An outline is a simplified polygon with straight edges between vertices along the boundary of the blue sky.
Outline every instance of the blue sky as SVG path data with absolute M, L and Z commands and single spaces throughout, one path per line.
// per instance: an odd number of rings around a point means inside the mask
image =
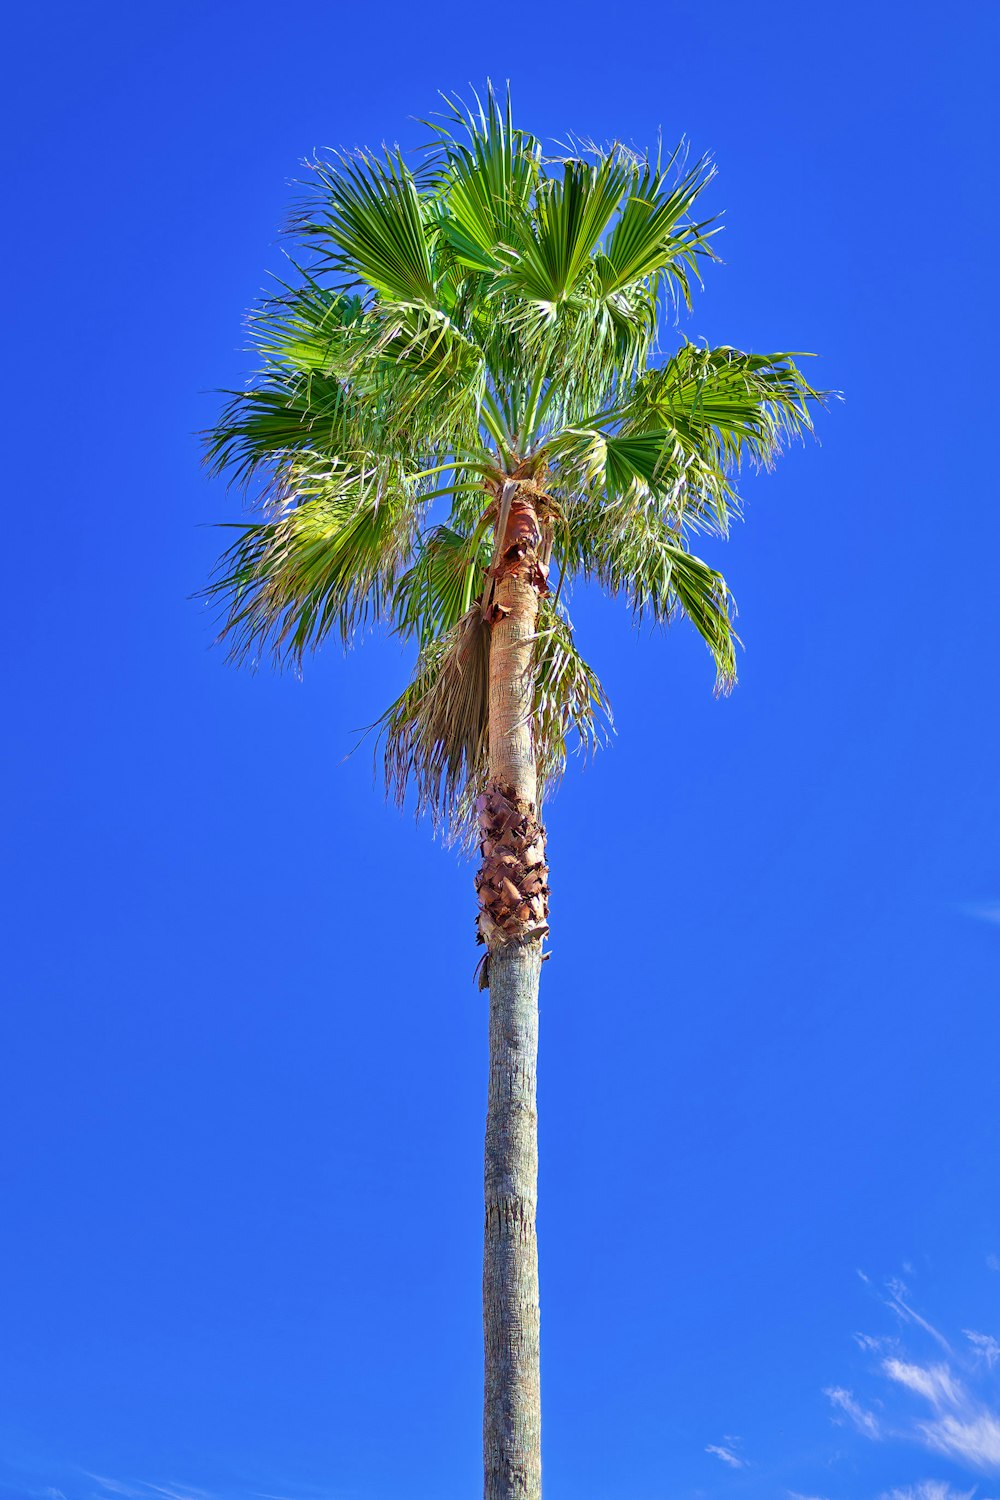
M 715 701 L 708 655 L 684 626 L 637 640 L 620 608 L 577 592 L 573 618 L 616 708 L 617 739 L 550 804 L 554 956 L 544 973 L 540 1088 L 544 1455 L 547 1500 L 993 1500 L 1000 1492 L 1000 1267 L 996 1006 L 1000 952 L 996 680 L 998 512 L 994 498 L 996 134 L 990 99 L 999 17 L 995 5 L 551 4 L 531 16 L 459 5 L 286 8 L 249 4 L 25 6 L 7 30 L 6 548 L 4 964 L 9 992 L 0 1023 L 0 1497 L 59 1500 L 465 1500 L 479 1488 L 481 1157 L 486 1013 L 473 985 L 471 870 L 382 802 L 367 753 L 344 755 L 402 684 L 407 664 L 391 641 L 323 653 L 300 681 L 228 668 L 197 591 L 237 504 L 201 471 L 196 433 L 247 369 L 241 315 L 283 260 L 277 233 L 301 157 L 326 146 L 414 140 L 438 90 L 511 77 L 520 118 L 542 136 L 686 137 L 720 167 L 710 195 L 727 228 L 686 333 L 747 348 L 817 350 L 816 380 L 847 395 L 771 476 L 746 480 L 747 524 L 709 552 L 735 589 L 746 648 L 734 697 Z

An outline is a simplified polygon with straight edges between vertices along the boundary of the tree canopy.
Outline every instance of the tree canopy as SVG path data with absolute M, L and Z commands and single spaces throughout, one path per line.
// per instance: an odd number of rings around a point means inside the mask
M 734 605 L 724 577 L 691 550 L 699 532 L 724 537 L 741 504 L 734 482 L 742 461 L 767 467 L 787 439 L 810 429 L 813 391 L 790 353 L 756 354 L 695 344 L 677 333 L 676 311 L 688 306 L 716 226 L 699 217 L 701 194 L 714 173 L 709 162 L 574 141 L 554 154 L 513 122 L 510 98 L 490 90 L 472 109 L 448 100 L 426 147 L 410 162 L 396 149 L 316 159 L 292 222 L 295 276 L 251 315 L 259 372 L 228 404 L 207 438 L 210 462 L 250 492 L 262 516 L 239 527 L 209 590 L 225 609 L 223 636 L 237 659 L 273 656 L 298 664 L 333 631 L 347 644 L 367 625 L 381 623 L 417 645 L 414 676 L 382 720 L 388 785 L 401 797 L 412 786 L 420 806 L 454 825 L 485 774 L 487 626 L 483 605 L 497 524 L 517 495 L 529 498 L 542 527 L 547 578 L 536 644 L 534 729 L 541 783 L 559 776 L 571 744 L 592 744 L 608 702 L 598 678 L 579 653 L 566 609 L 568 584 L 591 580 L 655 623 L 686 615 L 712 652 L 718 691 L 736 682 Z

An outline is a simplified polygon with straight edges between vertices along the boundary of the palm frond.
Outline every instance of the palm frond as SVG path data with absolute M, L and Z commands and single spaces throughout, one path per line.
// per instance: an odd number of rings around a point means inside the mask
M 232 392 L 214 428 L 205 434 L 208 462 L 215 472 L 228 471 L 233 483 L 245 488 L 257 477 L 265 476 L 265 492 L 285 498 L 300 480 L 318 466 L 352 470 L 379 469 L 409 460 L 411 468 L 418 468 L 414 424 L 406 421 L 400 394 L 380 369 L 377 346 L 385 326 L 374 314 L 364 312 L 357 300 L 325 291 L 312 281 L 267 301 L 252 315 L 251 329 L 264 365 L 256 383 L 243 392 Z
M 335 630 L 346 645 L 360 627 L 389 616 L 393 585 L 414 547 L 420 500 L 401 483 L 394 487 L 380 484 L 376 475 L 337 469 L 302 480 L 298 504 L 274 520 L 239 526 L 239 538 L 223 555 L 206 596 L 221 603 L 225 613 L 220 639 L 228 642 L 232 659 L 243 660 L 270 651 L 276 659 L 301 664 L 304 655 Z
M 299 271 L 303 278 L 300 286 L 279 282 L 280 290 L 254 311 L 250 323 L 255 345 L 263 358 L 266 368 L 279 375 L 289 368 L 303 374 L 315 371 L 345 375 L 349 352 L 366 319 L 366 309 L 362 298 L 321 285 L 308 271 Z
M 474 837 L 474 801 L 486 784 L 489 723 L 489 628 L 477 603 L 445 631 L 424 644 L 411 682 L 378 725 L 384 746 L 384 771 L 388 791 L 401 806 L 411 790 L 415 795 L 417 813 L 427 812 L 450 837 L 466 842 Z M 548 598 L 542 602 L 534 649 L 534 695 L 532 726 L 540 797 L 560 779 L 572 751 L 588 754 L 602 742 L 612 722 L 610 706 L 599 679 L 577 650 L 569 617 Z
M 664 169 L 648 161 L 636 171 L 621 213 L 596 260 L 602 294 L 607 299 L 649 279 L 656 291 L 663 285 L 690 306 L 691 278 L 699 275 L 699 258 L 712 255 L 708 242 L 712 232 L 711 221 L 695 222 L 689 216 L 696 200 L 714 176 L 714 168 L 704 157 L 670 184 L 669 174 L 680 156 L 679 147 Z
M 535 695 L 532 719 L 540 794 L 552 788 L 565 771 L 568 755 L 574 751 L 586 757 L 604 742 L 613 722 L 611 708 L 605 691 L 596 673 L 581 656 L 576 646 L 573 629 L 566 611 L 546 595 L 541 604 L 535 649 Z
M 716 667 L 716 692 L 728 693 L 736 683 L 736 646 L 739 640 L 733 627 L 735 605 L 723 575 L 687 550 L 679 528 L 672 527 L 651 501 L 640 503 L 633 495 L 631 503 L 609 504 L 593 497 L 582 498 L 570 509 L 568 530 L 569 548 L 558 555 L 561 567 L 597 581 L 612 595 L 625 595 L 639 620 L 647 616 L 664 625 L 679 615 L 688 617 L 710 650 Z
M 514 127 L 509 87 L 502 106 L 491 84 L 484 104 L 477 101 L 479 110 L 465 109 L 459 101 L 447 100 L 449 126 L 432 126 L 438 137 L 430 149 L 435 199 L 435 219 L 442 237 L 463 269 L 491 275 L 504 269 L 499 247 L 510 246 L 529 212 L 532 196 L 540 178 L 541 147 L 538 140 Z
M 785 353 L 755 355 L 730 347 L 704 348 L 686 342 L 658 369 L 649 371 L 637 383 L 631 401 L 622 413 L 622 431 L 641 432 L 656 426 L 669 426 L 677 433 L 686 451 L 712 456 L 717 464 L 734 471 L 746 457 L 761 467 L 769 466 L 786 441 L 813 431 L 809 403 L 821 401 L 825 395 L 812 388 L 794 361 L 804 356 Z
M 740 515 L 741 501 L 732 481 L 745 458 L 760 467 L 769 467 L 787 440 L 813 430 L 809 405 L 824 398 L 807 383 L 790 354 L 752 355 L 731 348 L 705 349 L 686 342 L 662 367 L 643 373 L 621 403 L 549 437 L 548 449 L 559 462 L 562 488 L 581 490 L 601 486 L 608 501 L 656 499 L 661 513 L 670 512 L 683 529 L 727 535 L 731 521 Z
M 448 633 L 482 593 L 490 555 L 482 527 L 468 535 L 447 525 L 439 525 L 423 537 L 413 563 L 397 582 L 393 602 L 393 614 L 399 633 L 405 637 L 415 637 L 422 649 L 434 639 Z
M 380 720 L 379 729 L 384 742 L 384 771 L 388 791 L 402 807 L 409 790 L 414 791 L 418 813 L 429 812 L 436 827 L 462 838 L 467 830 L 472 801 L 485 779 L 488 738 L 488 686 L 489 628 L 478 605 L 469 609 L 443 634 L 429 640 L 420 653 L 412 681 Z
M 366 345 L 356 351 L 350 370 L 352 382 L 379 398 L 386 425 L 398 446 L 417 445 L 427 451 L 474 447 L 479 441 L 481 410 L 485 392 L 486 366 L 481 348 L 447 315 L 383 302 L 370 323 L 370 335 Z
M 361 285 L 394 302 L 434 308 L 437 304 L 432 255 L 432 227 L 426 206 L 413 175 L 399 152 L 386 152 L 382 159 L 364 151 L 341 156 L 336 164 L 314 162 L 315 186 L 293 219 L 293 231 L 315 247 L 321 264 L 338 274 L 344 288 Z
M 632 180 L 631 161 L 617 150 L 594 162 L 569 159 L 563 163 L 561 176 L 540 179 L 531 216 L 524 215 L 513 222 L 514 244 L 506 254 L 507 266 L 497 283 L 498 290 L 511 291 L 530 304 L 536 304 L 550 314 L 592 267 L 592 253 L 607 228 Z
M 581 514 L 579 501 L 585 499 L 590 509 L 603 504 L 618 517 L 628 509 L 653 507 L 660 515 L 672 515 L 678 522 L 695 520 L 709 501 L 722 529 L 728 517 L 727 507 L 732 492 L 724 473 L 713 465 L 699 465 L 700 454 L 686 453 L 676 431 L 670 428 L 609 431 L 596 426 L 565 429 L 551 437 L 547 448 L 555 464 L 557 489 L 575 505 L 574 514 Z M 697 485 L 697 497 L 691 498 L 692 486 Z

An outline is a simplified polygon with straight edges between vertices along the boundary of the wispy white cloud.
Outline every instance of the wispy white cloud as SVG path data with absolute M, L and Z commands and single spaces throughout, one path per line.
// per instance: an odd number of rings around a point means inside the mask
M 171 1479 L 148 1480 L 131 1478 L 124 1479 L 97 1473 L 81 1467 L 73 1469 L 77 1480 L 68 1491 L 44 1482 L 50 1475 L 39 1475 L 32 1481 L 19 1482 L 16 1489 L 4 1486 L 8 1466 L 4 1465 L 0 1480 L 0 1490 L 4 1495 L 17 1493 L 29 1500 L 104 1500 L 346 1500 L 345 1492 L 310 1484 L 294 1484 L 290 1490 L 277 1480 L 282 1492 L 248 1490 L 241 1485 L 235 1488 L 226 1487 L 224 1495 L 198 1486 Z
M 828 1387 L 823 1391 L 834 1407 L 851 1421 L 861 1433 L 873 1440 L 878 1439 L 881 1435 L 881 1424 L 873 1412 L 862 1407 L 855 1399 L 852 1392 L 842 1387 Z
M 740 1469 L 748 1467 L 747 1461 L 736 1454 L 730 1449 L 720 1445 L 710 1444 L 705 1447 L 705 1452 L 714 1455 L 730 1467 Z
M 786 1493 L 787 1500 L 824 1500 L 824 1497 L 812 1496 L 795 1491 L 789 1490 Z
M 974 919 L 993 925 L 1000 925 L 1000 902 L 994 901 L 988 901 L 977 903 L 970 903 L 963 905 L 962 910 L 964 914 Z
M 963 1332 L 972 1345 L 978 1357 L 992 1369 L 1000 1355 L 1000 1345 L 994 1337 L 973 1330 L 965 1329 Z
M 891 1359 L 883 1361 L 882 1370 L 889 1378 L 926 1400 L 934 1410 L 933 1418 L 916 1422 L 915 1435 L 930 1449 L 989 1473 L 1000 1473 L 1000 1416 L 982 1401 L 974 1398 L 946 1365 L 924 1366 Z
M 962 1388 L 952 1375 L 947 1365 L 941 1364 L 925 1367 L 891 1358 L 883 1361 L 882 1370 L 890 1378 L 926 1399 L 938 1410 L 948 1407 L 957 1407 L 963 1404 L 965 1397 Z
M 1000 1473 L 1000 1416 L 985 1403 L 972 1395 L 946 1364 L 922 1365 L 895 1359 L 885 1359 L 880 1367 L 887 1377 L 923 1399 L 931 1406 L 934 1415 L 929 1419 L 916 1421 L 911 1434 L 932 1450 L 989 1473 Z
M 890 1279 L 887 1284 L 888 1296 L 885 1303 L 904 1320 L 920 1328 L 936 1341 L 947 1353 L 952 1354 L 951 1346 L 943 1335 L 908 1303 L 909 1292 L 905 1284 L 896 1279 Z
M 214 1496 L 206 1490 L 185 1485 L 161 1485 L 149 1483 L 148 1488 L 152 1495 L 162 1496 L 166 1500 L 215 1500 Z
M 910 1486 L 894 1489 L 881 1495 L 880 1500 L 971 1500 L 976 1490 L 958 1491 L 945 1481 L 927 1479 Z
M 334 1492 L 324 1486 L 307 1485 L 295 1484 L 294 1489 L 294 1494 L 284 1490 L 280 1493 L 273 1491 L 253 1491 L 249 1492 L 248 1500 L 343 1500 L 344 1492 L 340 1491 Z
M 295 1500 L 295 1496 L 277 1496 L 269 1490 L 252 1490 L 253 1500 Z
M 164 1500 L 217 1500 L 213 1493 L 200 1488 L 174 1483 L 163 1484 L 145 1481 L 122 1481 L 106 1476 L 88 1474 L 106 1493 L 127 1500 L 156 1500 L 157 1496 Z
M 1000 1272 L 1000 1256 L 994 1253 L 990 1253 L 985 1257 L 985 1262 L 988 1269 L 995 1272 Z
M 863 1351 L 877 1353 L 893 1344 L 895 1340 L 889 1338 L 873 1336 L 856 1331 L 853 1335 L 854 1340 Z
M 994 1412 L 982 1407 L 944 1415 L 931 1422 L 919 1424 L 919 1429 L 929 1447 L 941 1453 L 993 1474 L 1000 1473 L 1000 1420 Z
M 966 1343 L 953 1348 L 947 1337 L 916 1308 L 904 1283 L 891 1279 L 882 1290 L 863 1277 L 882 1303 L 907 1326 L 894 1338 L 855 1332 L 853 1341 L 865 1355 L 874 1356 L 870 1370 L 889 1385 L 880 1387 L 886 1400 L 870 1400 L 864 1388 L 830 1385 L 824 1392 L 834 1408 L 834 1421 L 850 1425 L 871 1441 L 909 1441 L 958 1465 L 967 1484 L 976 1473 L 1000 1476 L 1000 1402 L 996 1380 L 1000 1370 L 1000 1338 L 968 1327 L 962 1330 Z M 928 1479 L 884 1492 L 882 1500 L 987 1500 L 980 1488 L 958 1489 L 952 1481 Z M 926 1336 L 938 1346 L 930 1357 L 914 1357 L 907 1345 L 926 1348 Z M 1000 1257 L 991 1254 L 985 1260 L 991 1270 L 1000 1270 Z M 887 1389 L 896 1391 L 891 1404 Z

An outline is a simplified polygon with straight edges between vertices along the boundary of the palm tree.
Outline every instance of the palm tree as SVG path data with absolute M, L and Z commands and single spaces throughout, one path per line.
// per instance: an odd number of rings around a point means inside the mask
M 694 214 L 710 165 L 575 142 L 554 156 L 512 122 L 510 101 L 489 91 L 472 111 L 450 101 L 412 166 L 395 150 L 317 160 L 291 226 L 308 262 L 251 320 L 262 369 L 250 388 L 233 396 L 209 438 L 210 461 L 245 487 L 257 483 L 263 517 L 240 528 L 209 589 L 225 606 L 224 636 L 237 659 L 268 653 L 297 665 L 332 632 L 347 641 L 377 622 L 416 644 L 414 676 L 381 720 L 387 786 L 402 801 L 409 792 L 445 831 L 479 840 L 478 939 L 485 946 L 479 985 L 489 991 L 489 1077 L 485 1159 L 484 1342 L 484 1491 L 486 1500 L 536 1500 L 540 1493 L 539 1310 L 536 1237 L 538 989 L 550 891 L 541 798 L 564 769 L 568 747 L 594 744 L 608 710 L 603 687 L 579 653 L 564 601 L 572 580 L 593 580 L 656 623 L 686 615 L 713 654 L 717 691 L 729 691 L 737 676 L 732 600 L 723 576 L 689 549 L 696 532 L 724 535 L 740 507 L 732 476 L 743 458 L 767 467 L 786 438 L 809 429 L 813 392 L 790 355 L 701 347 L 682 339 L 665 355 L 656 341 L 665 313 L 689 301 L 713 228 Z M 448 520 L 430 520 L 435 501 L 449 502 Z

